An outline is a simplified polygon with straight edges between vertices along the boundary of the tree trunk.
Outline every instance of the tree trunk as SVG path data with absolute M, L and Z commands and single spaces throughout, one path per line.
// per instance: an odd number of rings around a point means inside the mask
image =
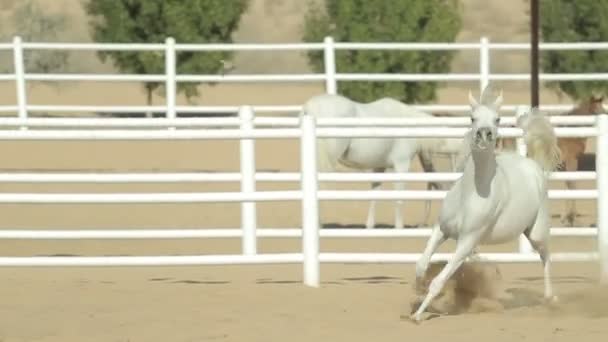
M 153 98 L 152 99 L 153 88 L 149 86 L 146 86 L 147 98 L 147 106 L 151 106 Z M 150 110 L 146 112 L 146 117 L 148 118 L 152 118 L 153 116 L 153 112 Z

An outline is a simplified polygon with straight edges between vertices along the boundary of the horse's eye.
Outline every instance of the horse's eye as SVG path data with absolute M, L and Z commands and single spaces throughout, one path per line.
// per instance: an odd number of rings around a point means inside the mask
M 473 124 L 476 120 L 476 118 L 475 117 L 471 117 L 471 121 Z
M 500 121 L 500 118 L 496 118 L 495 120 L 495 124 L 498 125 Z

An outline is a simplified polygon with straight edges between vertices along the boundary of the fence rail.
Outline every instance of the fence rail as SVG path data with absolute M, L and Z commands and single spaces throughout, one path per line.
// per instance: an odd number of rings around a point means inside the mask
M 236 113 L 239 109 L 234 106 L 176 106 L 176 82 L 324 82 L 327 93 L 337 93 L 339 81 L 442 81 L 479 82 L 480 90 L 491 80 L 516 81 L 527 81 L 531 75 L 522 73 L 500 74 L 491 73 L 491 51 L 513 51 L 526 50 L 530 48 L 528 44 L 514 43 L 493 43 L 483 36 L 479 42 L 463 43 L 422 43 L 418 42 L 404 43 L 371 43 L 335 42 L 332 37 L 326 37 L 322 43 L 248 44 L 182 44 L 169 37 L 162 43 L 139 44 L 121 43 L 54 43 L 24 42 L 17 35 L 11 43 L 0 43 L 0 50 L 12 50 L 14 59 L 14 74 L 0 74 L 0 81 L 15 81 L 17 95 L 17 106 L 0 106 L 0 112 L 17 112 L 20 118 L 27 118 L 30 112 L 40 111 L 53 112 L 106 112 L 139 113 L 146 112 L 165 113 L 167 118 L 174 118 L 177 112 L 220 113 Z M 308 74 L 190 75 L 176 73 L 176 54 L 183 51 L 194 52 L 217 51 L 293 51 L 291 50 L 308 51 L 314 50 L 323 51 L 325 67 L 324 73 Z M 120 82 L 165 82 L 166 94 L 166 106 L 78 106 L 28 105 L 26 81 L 97 81 Z M 337 73 L 335 53 L 342 50 L 397 50 L 404 51 L 431 50 L 438 51 L 479 50 L 479 73 L 413 74 L 359 73 L 353 74 Z M 29 73 L 24 69 L 23 52 L 29 50 L 155 51 L 165 53 L 165 74 L 85 74 L 65 73 L 61 74 L 43 73 Z M 608 42 L 577 42 L 575 43 L 541 43 L 539 47 L 540 51 L 563 50 L 607 50 Z M 600 80 L 608 80 L 608 73 L 540 73 L 539 78 L 546 81 L 569 80 L 585 81 Z M 447 111 L 460 112 L 467 111 L 469 107 L 464 105 L 415 105 L 420 109 L 434 111 Z M 296 112 L 300 110 L 300 105 L 284 106 L 270 106 L 259 106 L 269 112 Z M 548 111 L 564 111 L 570 109 L 571 105 L 542 105 L 540 109 Z M 512 112 L 515 108 L 507 104 L 502 110 Z
M 304 284 L 317 287 L 320 282 L 319 263 L 386 262 L 410 263 L 417 260 L 419 253 L 324 253 L 319 251 L 319 238 L 324 237 L 427 237 L 430 228 L 410 230 L 319 230 L 318 200 L 441 200 L 445 195 L 445 191 L 334 191 L 318 189 L 318 182 L 373 181 L 454 181 L 459 173 L 413 174 L 356 174 L 316 173 L 316 139 L 331 137 L 435 137 L 458 138 L 463 136 L 470 121 L 463 117 L 441 117 L 420 120 L 402 119 L 365 120 L 300 118 L 288 117 L 255 117 L 252 112 L 299 112 L 302 104 L 274 106 L 176 106 L 176 83 L 182 82 L 324 82 L 326 93 L 337 93 L 339 81 L 476 81 L 482 89 L 491 80 L 528 80 L 527 74 L 493 74 L 490 69 L 490 52 L 494 50 L 526 50 L 529 45 L 491 43 L 484 37 L 477 43 L 342 43 L 327 37 L 323 43 L 301 44 L 179 44 L 169 37 L 164 44 L 108 44 L 30 43 L 15 37 L 12 43 L 0 44 L 0 49 L 13 50 L 14 74 L 0 74 L 0 81 L 14 81 L 17 96 L 15 105 L 0 106 L 0 112 L 16 112 L 18 116 L 0 118 L 0 140 L 180 140 L 239 139 L 241 169 L 239 173 L 99 174 L 69 173 L 47 174 L 19 173 L 0 173 L 0 183 L 67 183 L 182 182 L 241 182 L 241 192 L 191 193 L 0 193 L 0 203 L 172 203 L 241 202 L 241 229 L 213 230 L 96 230 L 56 231 L 0 229 L 0 239 L 38 239 L 201 238 L 234 237 L 242 240 L 242 255 L 95 257 L 0 257 L 0 266 L 115 266 L 303 263 Z M 597 190 L 549 190 L 550 199 L 597 199 L 598 215 L 597 228 L 552 228 L 551 236 L 577 236 L 598 237 L 598 251 L 593 253 L 556 253 L 551 257 L 557 261 L 600 261 L 602 277 L 608 281 L 608 155 L 608 119 L 607 115 L 570 117 L 550 116 L 551 124 L 582 127 L 555 127 L 559 137 L 596 137 L 596 172 L 556 172 L 550 178 L 556 180 L 596 180 Z M 181 51 L 212 51 L 217 50 L 273 51 L 278 50 L 318 50 L 324 53 L 325 69 L 321 74 L 255 75 L 183 75 L 176 72 L 176 54 Z M 479 50 L 480 73 L 460 74 L 349 74 L 336 72 L 335 52 L 345 49 L 448 50 Z M 23 51 L 33 49 L 160 51 L 165 54 L 165 74 L 143 75 L 67 74 L 46 74 L 28 73 L 24 66 Z M 26 83 L 32 81 L 75 81 L 164 82 L 166 92 L 166 104 L 158 106 L 96 106 L 28 104 Z M 299 173 L 257 173 L 255 167 L 255 139 L 291 139 L 300 139 L 301 169 Z M 302 227 L 298 229 L 257 229 L 256 201 L 300 201 L 302 206 Z M 30 118 L 31 112 L 64 112 L 135 113 L 151 112 L 166 114 L 164 118 L 146 119 L 84 118 Z M 301 253 L 273 254 L 257 254 L 257 237 L 295 237 L 303 239 Z M 538 255 L 520 249 L 520 253 L 499 253 L 481 254 L 482 261 L 516 262 L 538 262 Z M 608 80 L 608 73 L 570 74 L 541 74 L 541 80 Z M 565 43 L 561 44 L 541 44 L 541 50 L 608 49 L 608 43 Z M 257 181 L 282 182 L 300 182 L 300 189 L 292 191 L 256 191 Z M 499 131 L 499 136 L 521 138 L 521 130 L 514 127 L 516 116 L 505 116 Z M 448 111 L 469 111 L 469 105 L 416 105 L 423 110 Z M 179 118 L 180 113 L 238 113 L 239 117 L 203 118 Z M 572 107 L 567 105 L 543 105 L 541 110 L 562 111 Z M 504 105 L 503 111 L 517 111 L 520 105 Z M 445 260 L 450 254 L 437 254 L 433 260 Z

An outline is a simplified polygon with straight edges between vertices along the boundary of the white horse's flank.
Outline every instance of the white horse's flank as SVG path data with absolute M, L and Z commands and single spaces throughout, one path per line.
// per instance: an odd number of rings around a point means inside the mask
M 461 139 L 441 139 L 425 138 L 421 139 L 411 138 L 329 138 L 317 140 L 318 167 L 321 172 L 331 172 L 337 170 L 340 165 L 356 169 L 383 172 L 387 169 L 392 169 L 396 172 L 408 172 L 414 155 L 418 155 L 425 172 L 433 172 L 434 168 L 430 154 L 433 150 L 446 146 L 453 145 L 452 140 L 460 143 Z M 349 117 L 432 117 L 432 115 L 418 110 L 391 98 L 384 98 L 368 103 L 360 103 L 339 95 L 323 94 L 311 98 L 303 106 L 303 114 L 318 117 L 344 118 Z M 402 201 L 397 201 L 395 209 L 395 228 L 403 228 L 403 221 L 401 211 Z M 366 228 L 373 228 L 375 224 L 375 201 L 371 201 L 366 224 Z M 404 182 L 396 182 L 394 187 L 398 190 L 404 189 Z M 441 185 L 432 181 L 428 186 L 441 189 Z M 429 213 L 430 202 L 427 202 L 425 221 Z M 380 186 L 381 182 L 372 182 L 372 189 Z
M 547 299 L 554 300 L 550 277 L 550 257 L 548 247 L 549 228 L 550 224 L 547 206 L 547 176 L 559 163 L 559 151 L 553 128 L 545 117 L 536 111 L 526 114 L 517 123 L 524 131 L 524 138 L 528 152 L 527 158 L 515 153 L 506 152 L 497 154 L 494 149 L 499 118 L 497 113 L 502 101 L 502 94 L 495 98 L 491 97 L 491 92 L 486 87 L 479 103 L 469 94 L 472 111 L 472 122 L 471 129 L 464 144 L 470 151 L 470 156 L 466 161 L 463 174 L 454 184 L 443 201 L 438 224 L 435 228 L 416 267 L 417 285 L 421 281 L 428 267 L 431 256 L 446 239 L 451 238 L 458 242 L 452 258 L 432 281 L 426 296 L 412 317 L 413 321 L 420 321 L 422 314 L 433 299 L 441 290 L 446 282 L 469 256 L 473 254 L 477 245 L 502 243 L 516 238 L 523 232 L 539 255 L 543 263 L 545 284 L 544 294 Z

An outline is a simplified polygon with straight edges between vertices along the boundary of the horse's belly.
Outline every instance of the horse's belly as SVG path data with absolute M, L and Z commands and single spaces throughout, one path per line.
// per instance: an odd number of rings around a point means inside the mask
M 523 233 L 527 228 L 531 227 L 534 223 L 538 214 L 538 210 L 540 206 L 540 202 L 535 199 L 531 200 L 532 195 L 526 200 L 514 200 L 509 202 L 508 206 L 503 209 L 497 220 L 495 225 L 482 237 L 482 243 L 491 244 L 503 243 L 514 239 Z
M 387 157 L 391 150 L 392 142 L 390 139 L 353 139 L 347 151 L 346 159 L 352 162 L 360 165 L 364 167 L 390 167 Z

